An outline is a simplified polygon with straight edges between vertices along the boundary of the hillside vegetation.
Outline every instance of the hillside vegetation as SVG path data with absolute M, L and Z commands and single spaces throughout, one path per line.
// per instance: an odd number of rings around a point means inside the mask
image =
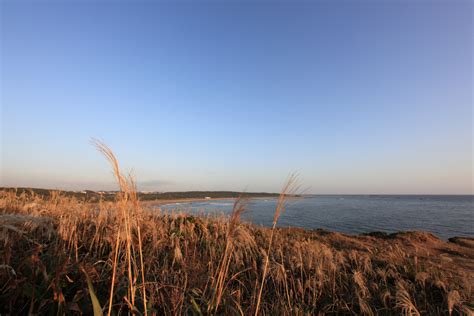
M 121 190 L 113 201 L 85 202 L 53 192 L 47 200 L 35 194 L 19 194 L 3 191 L 0 196 L 0 314 L 76 314 L 115 315 L 132 313 L 140 315 L 313 315 L 317 314 L 410 315 L 472 315 L 474 274 L 474 243 L 472 239 L 456 238 L 449 242 L 442 241 L 430 234 L 422 232 L 352 236 L 336 233 L 298 229 L 265 228 L 241 222 L 240 215 L 245 211 L 246 199 L 237 198 L 231 217 L 198 217 L 147 210 L 138 202 L 133 179 L 125 178 L 119 171 L 118 163 L 110 150 L 101 144 L 98 148 L 110 159 Z M 294 181 L 291 177 L 281 194 L 275 211 L 274 224 L 285 207 L 285 196 L 294 191 Z
M 269 262 L 261 300 L 260 313 L 270 315 L 280 314 L 295 315 L 326 313 L 331 314 L 432 314 L 467 313 L 473 302 L 472 289 L 474 282 L 474 241 L 460 238 L 448 243 L 426 233 L 403 233 L 385 237 L 351 236 L 336 233 L 276 228 L 272 249 L 267 253 L 271 230 L 223 218 L 203 218 L 141 210 L 130 217 L 128 234 L 123 224 L 119 208 L 133 206 L 110 202 L 95 204 L 79 203 L 73 198 L 55 197 L 49 201 L 3 193 L 0 202 L 0 285 L 0 314 L 53 313 L 92 314 L 90 293 L 94 292 L 103 312 L 107 313 L 109 306 L 116 313 L 136 310 L 150 314 L 253 314 L 267 254 Z M 227 264 L 223 269 L 222 263 L 226 250 L 228 254 Z M 222 281 L 219 288 L 216 281 L 222 269 Z M 220 296 L 219 305 L 215 298 L 217 290 Z
M 279 193 L 255 192 L 218 191 L 184 191 L 180 192 L 137 192 L 137 197 L 142 201 L 167 200 L 190 199 L 203 199 L 208 197 L 213 199 L 246 197 L 250 198 L 261 197 L 278 197 Z M 22 187 L 14 188 L 0 187 L 0 191 L 14 192 L 19 195 L 23 194 L 28 195 L 36 195 L 48 200 L 52 194 L 59 194 L 68 197 L 75 197 L 77 200 L 90 202 L 107 201 L 115 201 L 118 192 L 110 191 L 94 191 L 90 190 L 80 191 L 51 190 L 36 188 L 26 188 Z

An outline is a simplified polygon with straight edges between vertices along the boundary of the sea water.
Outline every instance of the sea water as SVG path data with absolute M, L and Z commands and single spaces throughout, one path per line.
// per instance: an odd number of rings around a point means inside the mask
M 445 239 L 455 236 L 474 237 L 474 195 L 453 196 L 429 195 L 312 195 L 300 199 L 288 201 L 285 212 L 281 215 L 278 221 L 278 226 L 283 227 L 293 226 L 309 229 L 323 229 L 351 234 L 356 234 L 380 231 L 389 233 L 401 231 L 410 231 L 419 230 L 431 232 L 440 238 Z M 159 207 L 165 210 L 201 214 L 230 214 L 233 206 L 233 200 L 213 200 L 205 201 L 163 205 Z M 271 226 L 277 201 L 275 198 L 257 198 L 249 201 L 242 219 L 262 226 Z

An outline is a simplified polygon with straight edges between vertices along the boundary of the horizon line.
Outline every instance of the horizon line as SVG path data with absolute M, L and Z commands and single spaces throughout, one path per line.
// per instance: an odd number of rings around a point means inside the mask
M 343 195 L 350 196 L 379 196 L 383 195 L 390 196 L 417 196 L 421 195 L 430 196 L 474 196 L 474 193 L 302 193 L 300 194 L 295 194 L 293 195 L 306 196 L 339 196 Z M 230 192 L 234 193 L 265 194 L 280 194 L 280 192 L 254 191 L 225 190 L 192 190 L 170 191 L 148 190 L 138 190 L 135 192 L 142 193 L 156 193 L 160 194 L 167 193 L 200 192 Z M 1 186 L 0 190 L 9 189 L 41 190 L 53 191 L 76 192 L 88 191 L 93 192 L 109 192 L 111 193 L 120 192 L 120 190 L 107 190 L 103 189 L 99 190 L 83 189 L 72 190 L 68 189 L 49 188 L 43 187 L 25 187 L 5 186 Z

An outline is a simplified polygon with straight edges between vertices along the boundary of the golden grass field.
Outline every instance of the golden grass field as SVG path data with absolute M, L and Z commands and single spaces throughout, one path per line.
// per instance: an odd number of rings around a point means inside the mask
M 121 190 L 114 202 L 89 203 L 54 193 L 47 199 L 29 193 L 0 192 L 0 314 L 30 314 L 123 315 L 127 314 L 148 315 L 315 315 L 333 314 L 358 315 L 473 315 L 474 240 L 460 237 L 448 243 L 424 232 L 401 233 L 388 236 L 350 236 L 338 233 L 290 228 L 264 228 L 240 221 L 240 215 L 245 212 L 246 200 L 237 198 L 231 217 L 200 217 L 149 210 L 138 201 L 133 180 L 120 174 L 117 160 L 105 145 L 98 143 L 99 148 L 111 162 Z M 295 190 L 295 180 L 291 177 L 283 189 L 275 214 L 274 224 L 285 206 L 285 196 Z

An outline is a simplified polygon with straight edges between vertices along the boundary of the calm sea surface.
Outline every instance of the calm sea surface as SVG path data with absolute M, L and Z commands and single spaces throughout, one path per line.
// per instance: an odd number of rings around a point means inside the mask
M 351 234 L 356 234 L 375 231 L 392 232 L 418 230 L 428 231 L 443 239 L 455 236 L 461 236 L 474 237 L 474 196 L 452 196 L 376 195 L 366 196 L 356 195 L 328 196 L 313 196 L 289 202 L 286 212 L 279 219 L 278 226 L 283 227 L 294 226 L 309 229 L 323 228 L 328 230 Z M 233 200 L 214 200 L 203 202 L 177 203 L 160 206 L 162 210 L 207 214 L 230 214 L 233 204 Z M 271 226 L 277 199 L 256 199 L 250 201 L 243 219 L 260 225 Z

